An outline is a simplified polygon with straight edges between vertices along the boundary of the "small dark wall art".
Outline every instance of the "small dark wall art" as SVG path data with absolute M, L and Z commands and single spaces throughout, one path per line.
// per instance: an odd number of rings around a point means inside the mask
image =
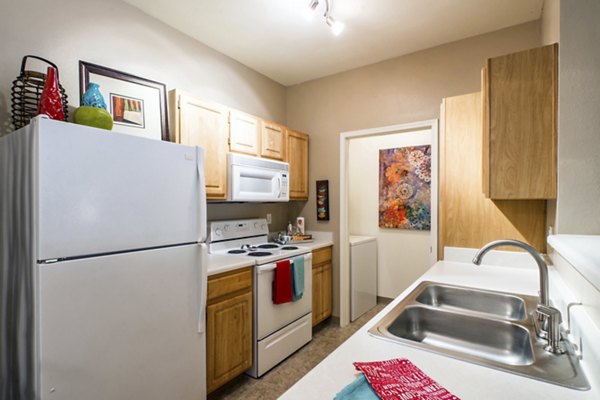
M 328 180 L 319 180 L 316 183 L 317 192 L 316 190 L 317 212 L 317 221 L 329 221 L 329 197 Z
M 424 145 L 380 150 L 379 157 L 379 227 L 414 230 L 431 230 L 431 145 Z

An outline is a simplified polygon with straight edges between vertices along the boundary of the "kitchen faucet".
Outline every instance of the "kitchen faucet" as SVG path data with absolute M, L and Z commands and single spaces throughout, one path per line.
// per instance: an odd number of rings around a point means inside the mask
M 547 339 L 548 343 L 544 350 L 553 353 L 562 353 L 563 351 L 559 344 L 560 340 L 560 329 L 561 315 L 559 310 L 550 306 L 549 301 L 548 267 L 539 252 L 531 246 L 523 242 L 516 240 L 497 240 L 489 243 L 482 247 L 477 253 L 472 261 L 475 265 L 480 265 L 485 254 L 494 248 L 501 246 L 514 246 L 522 249 L 528 252 L 535 260 L 539 269 L 540 283 L 539 297 L 540 301 L 536 308 L 536 314 L 537 318 L 534 318 L 534 324 L 537 335 L 541 338 Z M 540 320 L 542 326 L 540 327 Z

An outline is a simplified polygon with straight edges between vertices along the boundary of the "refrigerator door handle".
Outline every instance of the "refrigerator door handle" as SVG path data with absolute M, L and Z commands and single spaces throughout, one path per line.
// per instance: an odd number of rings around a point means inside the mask
M 200 147 L 196 147 L 197 151 L 197 160 L 198 182 L 199 211 L 199 236 L 198 241 L 203 243 L 206 239 L 207 231 L 207 211 L 206 186 L 205 188 L 206 181 L 204 171 L 204 149 Z
M 199 304 L 198 327 L 198 333 L 205 333 L 206 325 L 206 316 L 207 294 L 207 276 L 208 254 L 207 245 L 204 243 L 200 243 L 200 260 L 199 271 L 200 275 L 199 280 Z

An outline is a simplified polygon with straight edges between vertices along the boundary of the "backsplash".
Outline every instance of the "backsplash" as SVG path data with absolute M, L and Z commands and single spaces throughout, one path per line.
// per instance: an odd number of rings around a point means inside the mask
M 271 214 L 271 221 L 268 231 L 272 233 L 285 230 L 289 221 L 295 221 L 297 216 L 302 216 L 303 209 L 306 203 L 295 201 L 287 203 L 213 203 L 209 202 L 207 208 L 207 218 L 209 221 L 214 220 L 222 220 L 252 218 L 266 218 L 266 214 Z M 307 229 L 313 228 L 308 225 Z

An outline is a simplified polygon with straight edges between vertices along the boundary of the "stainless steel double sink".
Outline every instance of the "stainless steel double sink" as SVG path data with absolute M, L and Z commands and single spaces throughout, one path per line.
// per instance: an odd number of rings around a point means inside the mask
M 532 315 L 539 300 L 537 297 L 483 290 L 425 281 L 418 286 L 375 325 L 368 331 L 371 335 L 488 367 L 579 390 L 586 390 L 590 388 L 581 368 L 573 346 L 567 341 L 563 341 L 566 353 L 558 355 L 545 351 L 546 340 L 537 338 L 533 324 Z

